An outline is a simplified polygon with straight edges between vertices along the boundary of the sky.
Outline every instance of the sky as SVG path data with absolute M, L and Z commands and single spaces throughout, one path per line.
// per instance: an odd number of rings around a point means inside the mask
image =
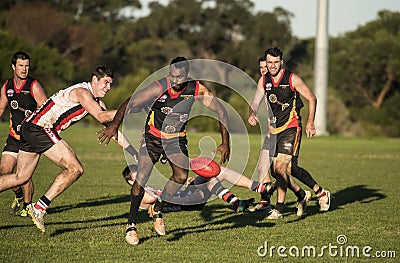
M 363 25 L 373 20 L 377 20 L 377 12 L 384 9 L 392 11 L 400 12 L 400 0 L 328 0 L 328 34 L 331 36 L 336 37 L 347 32 L 356 30 L 358 26 Z M 295 15 L 291 20 L 292 33 L 299 38 L 315 37 L 317 29 L 317 22 L 318 0 L 253 0 L 255 6 L 255 10 L 261 10 L 271 12 L 279 6 Z
M 333 37 L 336 37 L 350 31 L 354 31 L 359 26 L 376 19 L 378 11 L 385 9 L 392 11 L 400 12 L 400 0 L 328 0 L 329 11 L 328 12 L 328 34 Z M 318 0 L 252 0 L 255 5 L 255 11 L 259 10 L 262 11 L 272 12 L 275 8 L 279 6 L 292 13 L 294 16 L 291 20 L 291 25 L 294 36 L 301 38 L 315 37 L 317 28 L 317 20 Z M 139 13 L 143 14 L 148 12 L 141 10 L 135 10 L 136 15 Z M 149 0 L 141 0 L 142 4 L 146 7 Z M 159 2 L 164 5 L 168 3 L 168 0 L 160 0 Z

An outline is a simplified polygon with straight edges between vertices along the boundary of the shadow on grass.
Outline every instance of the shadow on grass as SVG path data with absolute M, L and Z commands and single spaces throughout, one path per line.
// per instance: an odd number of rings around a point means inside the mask
M 267 216 L 267 212 L 247 213 L 236 214 L 232 211 L 227 209 L 226 205 L 215 205 L 207 205 L 200 211 L 200 215 L 203 219 L 203 223 L 193 226 L 188 226 L 186 227 L 173 229 L 167 232 L 168 235 L 172 235 L 172 237 L 168 237 L 167 241 L 176 241 L 189 234 L 200 233 L 211 231 L 231 230 L 233 231 L 237 228 L 251 226 L 263 228 L 268 227 L 273 227 L 276 223 L 269 221 L 261 221 Z M 154 238 L 151 236 L 139 239 L 141 243 L 145 242 L 149 239 Z
M 202 210 L 193 211 L 169 212 L 170 213 L 200 213 L 200 216 L 204 219 L 202 224 L 183 228 L 174 229 L 166 233 L 175 235 L 167 240 L 176 241 L 186 234 L 206 232 L 209 231 L 215 231 L 245 227 L 251 225 L 259 227 L 271 227 L 276 224 L 269 222 L 260 222 L 266 215 L 266 213 L 255 213 L 237 214 L 232 211 L 227 209 L 226 205 L 207 205 Z M 105 222 L 114 221 L 120 219 L 125 219 L 128 217 L 128 213 L 117 216 L 107 217 L 78 221 L 61 222 L 46 224 L 49 225 L 73 225 L 81 223 L 86 223 L 84 224 L 102 222 L 102 224 L 97 226 L 91 226 L 91 228 L 96 228 L 114 226 L 121 226 L 121 223 L 107 223 Z M 66 227 L 55 231 L 50 234 L 51 237 L 55 237 L 67 233 L 87 229 L 87 226 L 79 227 L 73 226 L 75 227 Z M 138 215 L 138 224 L 140 224 L 151 220 L 147 214 L 147 211 L 143 211 L 141 210 Z M 154 236 L 149 236 L 140 238 L 142 243 Z
M 358 202 L 366 204 L 386 198 L 386 195 L 379 193 L 379 189 L 371 189 L 364 185 L 355 185 L 357 186 L 352 186 L 339 191 L 335 193 L 331 193 L 331 204 L 330 208 L 328 212 L 335 211 L 333 210 L 343 209 L 342 206 Z M 313 205 L 309 203 L 307 209 L 307 215 L 298 218 L 294 220 L 288 221 L 288 223 L 296 222 L 310 216 L 322 213 L 319 210 L 319 204 Z M 296 209 L 291 209 L 289 212 L 296 213 Z M 287 204 L 295 206 L 296 202 L 292 202 Z M 313 197 L 312 201 L 317 201 L 317 199 Z
M 75 204 L 53 207 L 49 207 L 47 211 L 50 214 L 59 213 L 73 209 L 85 208 L 90 207 L 107 205 L 114 204 L 130 202 L 130 195 L 118 195 L 120 196 L 104 197 L 93 199 L 82 200 L 82 202 Z
M 169 241 L 175 241 L 180 239 L 187 234 L 200 233 L 211 231 L 216 231 L 239 228 L 248 226 L 265 227 L 271 227 L 275 225 L 275 221 L 263 221 L 268 214 L 264 212 L 237 214 L 227 209 L 226 205 L 213 204 L 213 205 L 208 204 L 200 211 L 193 211 L 193 213 L 199 212 L 204 222 L 197 225 L 173 229 L 167 233 L 174 236 L 168 238 Z M 380 190 L 367 188 L 365 185 L 357 185 L 344 189 L 332 194 L 331 206 L 330 211 L 341 209 L 342 206 L 358 202 L 366 204 L 383 199 L 387 196 L 378 192 Z M 93 228 L 121 226 L 120 222 L 115 224 L 115 220 L 126 219 L 128 216 L 128 212 L 117 216 L 113 216 L 75 221 L 49 223 L 45 225 L 65 225 L 66 227 L 53 232 L 49 235 L 52 237 L 75 231 L 83 230 L 88 228 L 87 224 L 94 223 L 100 223 L 100 225 L 89 227 Z M 49 208 L 49 214 L 58 213 L 74 209 L 128 202 L 130 201 L 129 195 L 120 195 L 122 196 L 107 197 L 92 199 L 88 201 L 77 204 Z M 303 217 L 296 217 L 296 219 L 287 221 L 287 223 L 292 223 L 320 213 L 318 204 L 311 205 L 310 203 L 307 210 L 307 216 Z M 146 211 L 140 211 L 138 217 L 139 224 L 150 220 Z M 296 208 L 289 208 L 287 213 L 284 214 L 285 217 L 296 212 Z M 8 226 L 0 227 L 0 229 L 7 229 L 15 227 L 25 227 L 23 226 L 14 226 L 10 225 Z M 141 238 L 141 243 L 153 237 L 149 236 Z M 295 202 L 286 203 L 290 207 L 295 206 Z M 76 224 L 85 224 L 83 227 L 73 226 Z M 313 201 L 317 201 L 314 197 Z

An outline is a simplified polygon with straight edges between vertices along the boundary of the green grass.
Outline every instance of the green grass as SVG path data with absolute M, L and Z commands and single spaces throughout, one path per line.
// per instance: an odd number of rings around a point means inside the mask
M 280 221 L 268 221 L 263 213 L 245 214 L 235 214 L 219 199 L 209 202 L 202 211 L 169 213 L 164 214 L 167 230 L 167 236 L 159 237 L 152 231 L 152 223 L 145 212 L 140 212 L 138 226 L 141 244 L 132 247 L 124 241 L 124 232 L 130 205 L 129 189 L 120 174 L 126 164 L 122 151 L 114 143 L 105 148 L 97 143 L 95 133 L 99 128 L 84 128 L 77 126 L 67 130 L 61 134 L 76 151 L 85 168 L 85 174 L 65 192 L 53 201 L 45 218 L 46 230 L 44 234 L 38 232 L 29 219 L 8 215 L 7 210 L 13 196 L 11 189 L 0 194 L 0 262 L 201 262 L 267 262 L 284 260 L 275 249 L 272 256 L 259 257 L 256 250 L 267 242 L 269 247 L 273 246 L 296 247 L 313 246 L 320 250 L 324 246 L 339 246 L 336 239 L 340 235 L 347 235 L 347 242 L 344 246 L 372 247 L 371 255 L 377 251 L 399 251 L 400 237 L 398 212 L 400 208 L 398 197 L 400 181 L 399 173 L 400 163 L 400 139 L 374 138 L 346 138 L 330 137 L 303 139 L 299 165 L 308 169 L 320 184 L 331 191 L 334 197 L 331 211 L 322 214 L 318 213 L 318 205 L 315 198 L 310 202 L 306 217 L 298 218 L 295 214 L 295 196 L 288 192 L 287 199 L 288 211 Z M 35 189 L 34 202 L 46 191 L 60 169 L 43 156 L 34 176 Z M 292 257 L 286 249 L 287 261 L 338 262 L 366 261 L 371 259 L 362 256 L 358 258 L 341 256 L 332 257 L 326 250 L 323 257 Z M 250 157 L 245 171 L 248 176 L 253 173 L 258 157 L 259 138 L 252 135 Z M 258 195 L 245 189 L 235 187 L 231 190 L 238 196 L 244 198 L 255 197 L 258 201 Z M 193 134 L 189 138 L 191 149 L 196 143 L 204 134 Z M 0 136 L 5 139 L 7 131 L 6 125 L 1 123 Z M 159 169 L 170 175 L 169 166 L 156 164 Z M 219 135 L 214 133 L 215 138 L 219 141 Z M 385 261 L 395 262 L 396 258 Z

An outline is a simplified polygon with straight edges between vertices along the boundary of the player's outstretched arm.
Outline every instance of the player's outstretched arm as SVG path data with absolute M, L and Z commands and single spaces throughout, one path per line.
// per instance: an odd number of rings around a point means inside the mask
M 258 122 L 259 121 L 256 115 L 258 111 L 259 105 L 263 98 L 265 93 L 264 94 L 264 90 L 262 86 L 262 77 L 261 77 L 258 82 L 258 86 L 252 102 L 249 108 L 249 113 L 248 122 L 251 126 L 255 126 Z
M 229 134 L 227 127 L 228 127 L 228 116 L 225 108 L 213 95 L 206 87 L 201 84 L 199 86 L 199 99 L 203 104 L 205 106 L 218 114 L 221 135 L 222 139 L 222 143 L 217 147 L 216 151 L 221 153 L 220 163 L 223 163 L 229 160 L 230 155 Z
M 125 112 L 131 113 L 135 113 L 139 112 L 151 103 L 160 93 L 160 88 L 157 84 L 153 83 L 147 87 L 135 93 L 132 97 L 127 98 L 119 107 L 114 117 L 109 126 L 102 130 L 97 133 L 100 144 L 104 142 L 105 146 L 107 146 L 113 136 L 118 136 L 118 129 L 125 115 Z

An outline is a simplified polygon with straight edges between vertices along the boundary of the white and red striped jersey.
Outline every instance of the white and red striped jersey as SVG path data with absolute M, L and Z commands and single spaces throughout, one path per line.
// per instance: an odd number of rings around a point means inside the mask
M 31 115 L 25 119 L 25 122 L 29 122 L 36 125 L 40 126 L 44 128 L 55 128 L 57 132 L 64 130 L 78 121 L 85 117 L 88 113 L 82 106 L 81 104 L 70 100 L 69 96 L 71 91 L 77 88 L 84 88 L 89 90 L 93 95 L 93 91 L 90 83 L 86 82 L 82 82 L 84 83 L 79 83 L 59 91 L 53 95 Z M 100 100 L 93 96 L 93 100 L 98 101 Z

